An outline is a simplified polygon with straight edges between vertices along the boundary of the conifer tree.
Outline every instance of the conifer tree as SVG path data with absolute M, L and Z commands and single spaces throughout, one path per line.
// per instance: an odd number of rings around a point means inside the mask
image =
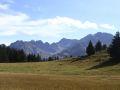
M 95 48 L 96 53 L 97 52 L 102 50 L 102 45 L 100 40 L 96 43 Z
M 112 42 L 112 43 L 108 49 L 108 54 L 109 52 L 110 56 L 116 60 L 120 60 L 120 33 L 118 32 L 116 32 L 116 34 L 113 39 Z
M 87 48 L 86 47 L 86 52 L 88 56 L 95 54 L 95 49 L 91 41 L 90 41 Z
M 53 57 L 49 57 L 48 60 L 48 61 L 52 61 L 53 59 Z
M 102 50 L 106 50 L 107 49 L 107 45 L 105 43 L 104 45 L 103 43 Z

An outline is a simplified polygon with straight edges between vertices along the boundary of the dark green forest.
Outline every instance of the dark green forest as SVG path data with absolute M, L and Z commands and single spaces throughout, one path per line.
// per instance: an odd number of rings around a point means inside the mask
M 41 61 L 41 57 L 38 55 L 31 54 L 27 55 L 25 53 L 23 50 L 18 50 L 8 47 L 3 44 L 1 45 L 0 46 L 0 63 L 4 63 L 15 62 L 36 62 Z

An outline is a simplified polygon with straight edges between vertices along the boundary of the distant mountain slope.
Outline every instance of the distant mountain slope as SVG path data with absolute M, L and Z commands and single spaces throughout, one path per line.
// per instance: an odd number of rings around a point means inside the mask
M 20 49 L 24 50 L 28 55 L 30 53 L 35 54 L 39 54 L 43 57 L 47 57 L 53 55 L 57 53 L 59 53 L 64 50 L 67 49 L 67 48 L 72 46 L 78 42 L 80 40 L 77 40 L 73 39 L 75 40 L 67 39 L 64 38 L 59 41 L 60 42 L 50 44 L 46 42 L 47 43 L 43 43 L 41 40 L 37 41 L 31 40 L 33 41 L 17 41 L 13 43 L 11 43 L 10 47 L 13 48 Z
M 74 45 L 75 44 L 79 42 L 79 40 L 75 39 L 68 39 L 64 38 L 62 39 L 57 43 L 56 44 L 61 47 L 64 48 L 64 49 Z
M 85 55 L 86 54 L 86 50 L 85 50 L 88 45 L 89 41 L 91 40 L 94 45 L 95 45 L 98 40 L 100 40 L 102 43 L 103 44 L 109 45 L 111 43 L 113 36 L 112 34 L 97 32 L 99 33 L 93 34 L 95 35 L 90 34 L 83 38 L 79 40 L 80 41 L 76 43 L 78 44 L 75 44 L 71 47 L 68 48 L 57 54 L 57 55 L 64 56 L 70 56 L 70 55 L 74 56 L 78 56 Z
M 90 34 L 85 37 L 81 39 L 80 38 L 80 43 L 83 43 L 85 47 L 86 46 L 87 46 L 90 40 L 91 40 L 93 44 L 97 44 L 95 43 L 99 40 L 104 44 L 109 45 L 111 43 L 113 36 L 114 35 L 107 33 L 103 33 L 99 32 L 95 34 L 94 35 Z
M 69 56 L 81 56 L 85 55 L 85 49 L 83 45 L 79 43 L 75 44 L 72 46 L 68 48 L 57 54 L 55 55 L 58 56 L 62 57 Z
M 33 41 L 17 41 L 13 43 L 11 43 L 10 47 L 13 48 L 20 49 L 24 50 L 28 55 L 30 53 L 35 54 L 39 54 L 43 57 L 54 56 L 52 55 L 57 55 L 62 57 L 63 56 L 70 56 L 70 55 L 74 56 L 78 56 L 85 55 L 85 49 L 87 46 L 90 40 L 93 42 L 94 45 L 99 39 L 103 44 L 105 44 L 109 45 L 110 44 L 113 37 L 113 35 L 107 33 L 103 33 L 99 32 L 95 34 L 94 35 L 90 34 L 83 38 L 79 40 L 75 39 L 68 39 L 64 38 L 62 39 L 58 42 L 50 44 L 46 42 L 47 43 L 43 43 L 41 40 L 37 41 L 31 40 Z
M 43 56 L 44 57 L 49 56 L 51 52 L 52 53 L 56 51 L 50 47 L 48 43 L 44 43 L 41 41 L 17 41 L 13 43 L 9 46 L 12 48 L 20 49 L 24 50 L 27 54 L 33 53 L 31 54 L 39 54 Z

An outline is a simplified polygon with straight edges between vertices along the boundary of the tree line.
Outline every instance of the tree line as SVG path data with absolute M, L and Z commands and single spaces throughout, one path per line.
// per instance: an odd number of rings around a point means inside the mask
M 41 61 L 41 56 L 40 55 L 36 55 L 32 54 L 26 55 L 24 51 L 22 50 L 18 50 L 8 47 L 3 44 L 1 45 L 0 46 L 0 63 L 4 63 L 15 62 L 36 62 Z
M 30 54 L 26 55 L 26 54 L 23 50 L 19 50 L 5 46 L 3 43 L 1 46 L 0 44 L 0 63 L 4 63 L 7 62 L 5 63 L 12 62 L 37 62 L 42 61 L 45 59 L 41 59 L 41 56 L 39 55 Z M 94 46 L 92 42 L 93 41 L 90 41 L 86 49 L 86 52 L 88 56 L 90 56 L 96 53 L 97 52 L 101 51 L 102 50 L 107 50 L 107 51 L 111 58 L 113 58 L 113 60 L 120 61 L 120 33 L 118 32 L 117 32 L 112 41 L 112 42 L 108 48 L 107 45 L 101 43 L 101 42 L 99 39 L 98 41 Z M 50 57 L 46 59 L 45 60 L 46 61 L 59 60 L 59 59 L 58 55 L 57 57 Z
M 92 45 L 92 41 L 90 41 L 86 49 L 86 52 L 88 56 L 95 54 L 95 52 L 102 51 L 100 50 L 105 50 L 106 49 L 108 54 L 110 55 L 111 59 L 115 62 L 120 62 L 120 32 L 116 32 L 116 35 L 114 36 L 110 45 L 107 49 L 107 46 L 104 44 L 103 46 L 102 44 L 99 40 L 94 47 L 93 43 Z
M 105 44 L 102 45 L 101 41 L 99 39 L 95 46 L 93 44 L 91 40 L 90 41 L 86 49 L 86 52 L 88 56 L 95 54 L 95 52 L 99 52 L 99 51 L 107 49 L 107 45 Z

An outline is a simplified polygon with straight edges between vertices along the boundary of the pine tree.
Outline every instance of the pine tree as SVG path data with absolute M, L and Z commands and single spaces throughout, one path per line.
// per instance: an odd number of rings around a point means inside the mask
M 59 56 L 58 57 L 57 55 L 56 60 L 59 60 Z
M 87 48 L 86 47 L 86 52 L 88 56 L 95 54 L 95 49 L 91 41 L 90 41 Z
M 48 60 L 48 61 L 52 61 L 53 59 L 53 57 L 49 57 Z
M 37 62 L 41 61 L 41 56 L 39 54 L 35 57 L 35 59 L 36 57 L 35 62 Z
M 106 50 L 107 49 L 107 45 L 105 43 L 104 45 L 103 43 L 102 50 Z
M 120 33 L 118 32 L 117 32 L 112 41 L 112 43 L 108 49 L 108 54 L 109 52 L 110 56 L 116 60 L 120 60 Z
M 36 60 L 35 55 L 31 54 L 30 53 L 27 57 L 28 62 L 34 62 Z
M 1 46 L 0 44 L 0 62 L 7 62 L 8 61 L 8 57 L 6 47 L 3 43 Z
M 102 50 L 102 45 L 100 40 L 96 43 L 95 48 L 96 53 L 97 52 Z

